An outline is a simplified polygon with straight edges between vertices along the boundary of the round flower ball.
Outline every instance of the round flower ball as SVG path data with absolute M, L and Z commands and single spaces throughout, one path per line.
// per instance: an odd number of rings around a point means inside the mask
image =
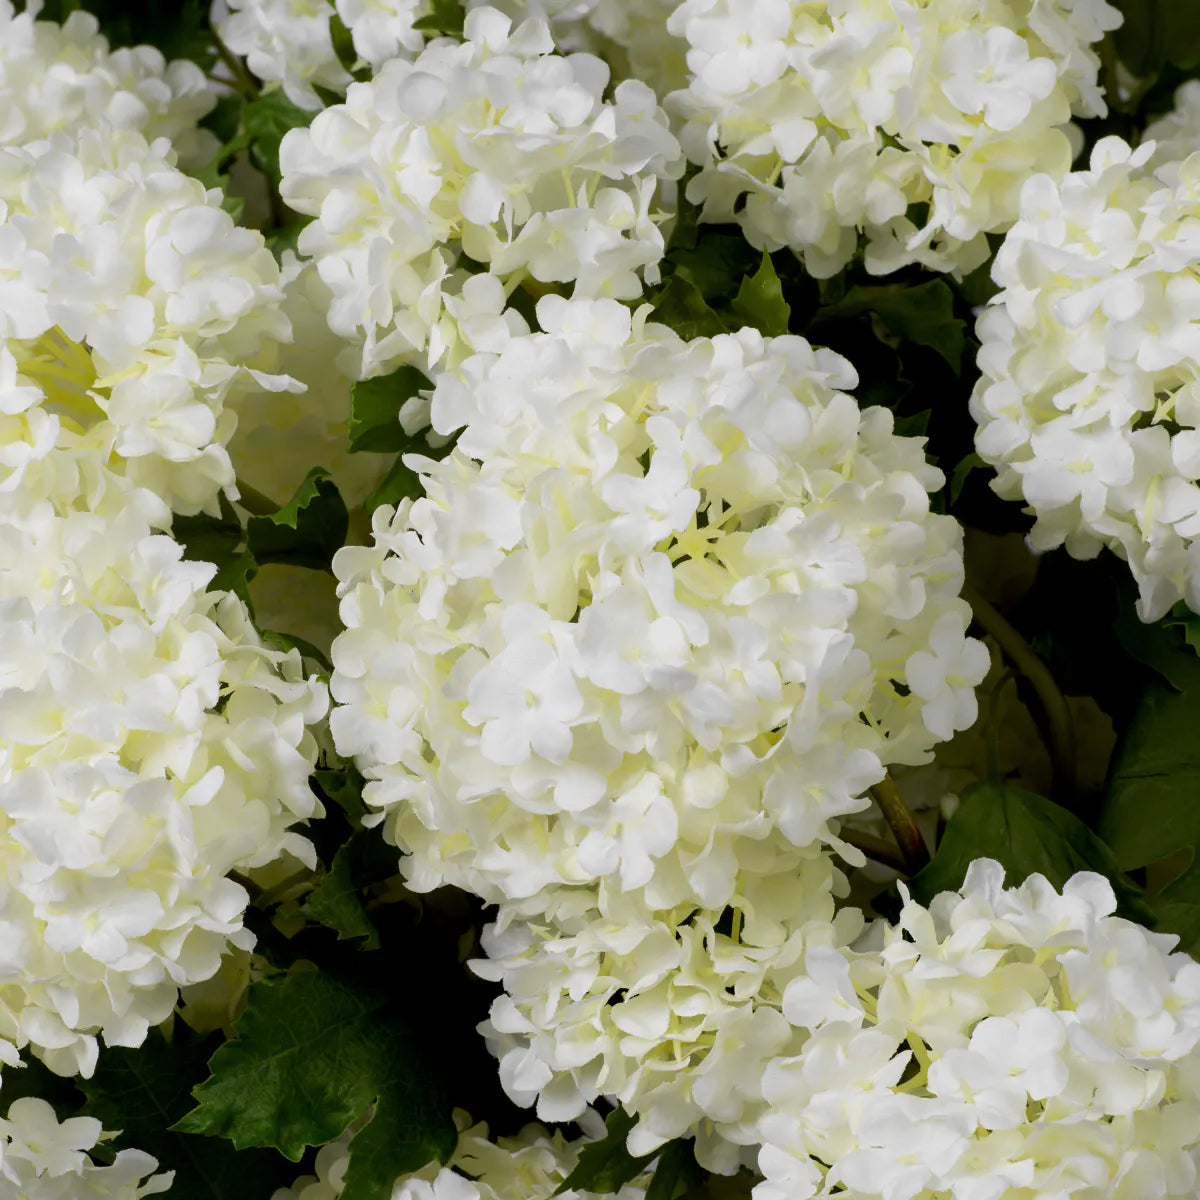
M 512 289 L 529 276 L 543 283 L 575 282 L 577 294 L 634 299 L 642 295 L 642 278 L 653 284 L 665 245 L 652 208 L 658 183 L 683 174 L 682 153 L 649 86 L 625 80 L 606 98 L 609 69 L 590 54 L 558 55 L 545 21 L 529 19 L 514 27 L 509 18 L 486 6 L 467 14 L 463 42 L 436 38 L 415 60 L 392 59 L 371 81 L 350 85 L 345 102 L 317 114 L 310 127 L 291 130 L 281 142 L 282 196 L 293 209 L 314 218 L 299 235 L 299 253 L 315 260 L 321 278 L 334 294 L 327 317 L 333 331 L 362 347 L 362 377 L 376 375 L 423 356 L 438 363 L 453 337 L 442 328 L 450 316 L 469 324 L 471 313 L 453 310 L 465 290 L 454 268 L 481 264 Z M 495 315 L 490 298 L 482 314 Z
M 700 168 L 686 190 L 706 221 L 737 222 L 756 248 L 791 248 L 815 277 L 832 277 L 847 265 L 865 236 L 865 266 L 878 275 L 915 263 L 960 275 L 980 265 L 989 255 L 985 234 L 1006 230 L 1016 218 L 1019 188 L 1032 171 L 1064 176 L 1073 158 L 1070 118 L 1101 116 L 1107 111 L 1097 80 L 1101 63 L 1093 46 L 1121 22 L 1121 13 L 1103 0 L 875 0 L 837 0 L 815 5 L 803 0 L 684 0 L 668 19 L 668 30 L 687 42 L 688 86 L 664 101 L 682 122 L 681 139 L 688 158 Z
M 795 336 L 764 338 L 755 330 L 687 341 L 614 301 L 546 297 L 536 307 L 542 332 L 519 335 L 439 376 L 430 407 L 434 430 L 458 441 L 440 462 L 412 455 L 425 495 L 374 511 L 372 546 L 342 548 L 334 560 L 346 630 L 334 643 L 332 728 L 340 753 L 355 756 L 411 885 L 422 892 L 448 882 L 530 914 L 632 896 L 651 911 L 689 902 L 718 910 L 730 901 L 741 868 L 774 861 L 781 846 L 837 845 L 835 819 L 860 808 L 889 763 L 917 763 L 977 715 L 973 689 L 988 666 L 985 648 L 967 637 L 960 527 L 930 510 L 928 492 L 943 482 L 917 439 L 896 436 L 887 409 L 858 409 L 850 363 Z
M 1134 149 L 1112 136 L 1095 145 L 1088 168 L 1059 181 L 1042 174 L 1028 180 L 1021 194 L 1021 218 L 1007 235 L 992 269 L 1000 289 L 978 320 L 980 378 L 971 397 L 978 453 L 998 471 L 993 487 L 1002 497 L 1024 500 L 1036 521 L 1028 538 L 1035 550 L 1064 546 L 1076 558 L 1091 558 L 1106 546 L 1127 561 L 1139 588 L 1138 614 L 1154 621 L 1181 599 L 1200 612 L 1200 289 L 1195 276 L 1200 253 L 1195 231 L 1200 210 L 1200 155 L 1154 166 L 1152 141 Z
M 760 1079 L 770 1108 L 760 1121 L 759 1182 L 753 1200 L 794 1200 L 840 1192 L 858 1197 L 1020 1200 L 1032 1196 L 1157 1197 L 1180 1200 L 1196 1195 L 1200 1154 L 1200 963 L 1173 948 L 1177 940 L 1114 915 L 1116 900 L 1108 879 L 1088 871 L 1075 874 L 1058 890 L 1039 874 L 1006 889 L 1001 864 L 983 858 L 972 863 L 960 888 L 919 905 L 900 884 L 905 903 L 895 926 L 878 921 L 852 951 L 814 948 L 782 995 L 782 1014 L 805 1039 L 799 1051 L 768 1064 Z

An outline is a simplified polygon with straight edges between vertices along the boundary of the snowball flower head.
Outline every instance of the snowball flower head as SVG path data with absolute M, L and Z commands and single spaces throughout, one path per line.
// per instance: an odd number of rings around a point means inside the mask
M 228 9 L 217 22 L 218 33 L 232 51 L 246 58 L 249 69 L 262 81 L 280 85 L 290 101 L 313 113 L 324 107 L 316 87 L 343 93 L 354 77 L 341 59 L 357 57 L 357 64 L 376 72 L 388 59 L 413 56 L 423 47 L 425 38 L 413 23 L 432 12 L 429 0 L 311 0 L 228 0 Z
M 763 1085 L 772 1109 L 761 1120 L 760 1182 L 754 1200 L 816 1196 L 836 1184 L 851 1193 L 911 1200 L 933 1194 L 957 1200 L 1012 1200 L 1031 1195 L 1070 1195 L 1084 1185 L 1098 1195 L 1152 1194 L 1178 1200 L 1196 1193 L 1200 1119 L 1196 1091 L 1200 1058 L 1200 964 L 1172 948 L 1176 940 L 1114 916 L 1115 896 L 1106 878 L 1078 873 L 1058 892 L 1039 874 L 1006 889 L 1000 864 L 981 859 L 971 865 L 960 891 L 942 893 L 926 908 L 908 899 L 895 926 L 875 925 L 858 951 L 813 950 L 783 996 L 783 1014 L 807 1037 L 799 1053 L 769 1064 Z
M 46 500 L 7 513 L 0 529 L 0 858 L 5 886 L 0 938 L 0 1059 L 11 1068 L 26 1045 L 58 1073 L 92 1073 L 100 1033 L 109 1045 L 137 1046 L 174 1008 L 179 987 L 210 978 L 227 948 L 254 944 L 241 919 L 247 895 L 227 874 L 259 867 L 286 852 L 312 863 L 311 845 L 291 828 L 320 810 L 306 782 L 317 754 L 310 726 L 326 712 L 325 688 L 303 677 L 298 653 L 265 648 L 236 596 L 205 590 L 215 567 L 181 560 L 181 546 L 159 532 L 170 516 L 158 498 L 113 474 L 92 480 L 90 511 L 58 511 Z
M 1089 558 L 1105 545 L 1127 560 L 1138 585 L 1141 618 L 1154 621 L 1181 599 L 1200 611 L 1200 394 L 1195 380 L 1200 359 L 1200 288 L 1194 274 L 1200 255 L 1194 232 L 1200 204 L 1200 156 L 1163 164 L 1151 173 L 1152 142 L 1133 150 L 1117 138 L 1105 138 L 1094 148 L 1088 169 L 1070 174 L 1060 183 L 1042 174 L 1029 179 L 1021 193 L 1021 219 L 1008 234 L 994 262 L 993 277 L 1002 288 L 978 320 L 981 377 L 971 398 L 979 454 L 998 470 L 993 488 L 1006 498 L 1023 498 L 1037 520 L 1029 538 L 1035 550 L 1064 545 L 1076 557 Z
M 217 494 L 235 483 L 225 446 L 235 427 L 235 408 L 268 390 L 299 386 L 269 370 L 278 342 L 289 338 L 277 265 L 257 232 L 238 228 L 220 206 L 220 195 L 175 168 L 165 140 L 149 144 L 136 132 L 104 129 L 59 133 L 31 146 L 0 148 L 0 497 L 19 488 L 44 494 L 75 486 L 67 476 L 84 462 L 102 463 L 161 495 L 176 512 L 217 511 Z
M 438 38 L 413 61 L 390 60 L 371 82 L 351 85 L 345 103 L 319 113 L 309 128 L 290 131 L 281 143 L 282 193 L 289 206 L 315 218 L 300 235 L 299 251 L 315 259 L 322 278 L 334 294 L 328 321 L 334 331 L 363 345 L 362 375 L 379 374 L 416 354 L 436 363 L 446 348 L 444 293 L 458 295 L 459 283 L 449 278 L 462 253 L 504 278 L 529 276 L 546 283 L 575 281 L 578 294 L 639 297 L 642 275 L 653 283 L 664 244 L 651 211 L 657 180 L 676 178 L 683 170 L 679 148 L 648 86 L 624 81 L 606 101 L 607 67 L 589 54 L 557 55 L 545 23 L 533 19 L 516 26 L 490 7 L 468 14 L 463 43 Z
M 106 1200 L 134 1200 L 169 1190 L 175 1172 L 151 1175 L 158 1162 L 143 1151 L 127 1149 L 118 1152 L 110 1165 L 98 1165 L 88 1155 L 103 1137 L 100 1122 L 93 1117 L 75 1117 L 59 1122 L 51 1106 L 39 1098 L 23 1097 L 12 1102 L 5 1119 L 0 1119 L 0 1192 L 27 1200 L 84 1200 L 88 1197 L 102 1197 Z
M 1099 59 L 1091 47 L 1121 21 L 1119 12 L 1103 0 L 984 0 L 867 0 L 837 0 L 816 6 L 804 0 L 684 0 L 668 20 L 668 29 L 688 42 L 689 86 L 667 98 L 666 105 L 685 122 L 681 135 L 688 158 L 701 168 L 688 185 L 688 198 L 703 205 L 703 220 L 738 222 L 755 248 L 792 248 L 816 277 L 830 277 L 846 266 L 864 234 L 866 269 L 879 275 L 916 262 L 938 271 L 967 272 L 988 257 L 985 234 L 1006 229 L 1016 218 L 1019 186 L 1032 170 L 1062 177 L 1073 157 L 1064 126 L 1072 116 L 1101 116 L 1106 110 L 1097 82 Z
M 838 843 L 829 822 L 865 806 L 862 795 L 891 762 L 925 762 L 935 741 L 974 719 L 972 690 L 988 666 L 984 647 L 966 641 L 960 532 L 953 520 L 930 513 L 927 492 L 942 482 L 916 439 L 897 437 L 886 409 L 860 410 L 847 391 L 857 380 L 848 361 L 796 337 L 765 339 L 755 330 L 687 342 L 614 301 L 545 297 L 536 310 L 544 332 L 512 337 L 498 353 L 475 355 L 437 379 L 430 416 L 438 434 L 458 433 L 456 448 L 440 462 L 417 458 L 426 496 L 374 511 L 372 547 L 346 547 L 334 558 L 345 626 L 334 647 L 334 738 L 370 779 L 364 797 L 387 815 L 386 833 L 407 855 L 402 868 L 419 891 L 449 883 L 538 913 L 558 897 L 639 895 L 650 909 L 728 904 L 740 865 L 778 835 L 788 847 Z M 920 666 L 920 692 L 906 684 L 914 659 Z
M 214 134 L 198 128 L 198 121 L 216 105 L 217 96 L 199 66 L 186 58 L 167 63 L 158 49 L 147 45 L 111 50 L 95 16 L 83 10 L 72 11 L 64 23 L 35 19 L 42 3 L 26 3 L 24 12 L 16 13 L 10 0 L 0 0 L 0 146 L 35 143 L 58 130 L 73 132 L 86 125 L 105 124 L 113 128 L 140 131 L 148 140 L 167 137 L 184 165 L 201 166 L 218 147 Z

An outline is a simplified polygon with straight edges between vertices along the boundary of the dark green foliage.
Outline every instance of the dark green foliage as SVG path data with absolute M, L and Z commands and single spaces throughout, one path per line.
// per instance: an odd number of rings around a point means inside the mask
M 250 517 L 247 527 L 248 549 L 259 564 L 282 563 L 329 571 L 333 554 L 345 543 L 348 526 L 348 512 L 335 483 L 324 468 L 313 468 L 287 504 L 271 515 Z

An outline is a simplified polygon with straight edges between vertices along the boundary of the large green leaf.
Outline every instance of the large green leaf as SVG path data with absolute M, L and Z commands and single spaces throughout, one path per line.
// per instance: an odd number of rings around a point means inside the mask
M 367 914 L 359 893 L 360 888 L 379 881 L 398 871 L 395 849 L 386 845 L 377 829 L 355 831 L 350 839 L 336 851 L 328 871 L 300 909 L 299 914 L 334 930 L 340 939 L 363 939 L 363 945 L 370 950 L 379 946 L 378 932 Z
M 640 1157 L 631 1156 L 626 1147 L 627 1137 L 638 1119 L 617 1106 L 606 1118 L 606 1132 L 604 1137 L 583 1147 L 575 1166 L 555 1192 L 556 1196 L 571 1190 L 605 1194 L 619 1191 L 626 1184 L 642 1173 L 659 1151 Z
M 80 1083 L 87 1098 L 85 1114 L 98 1118 L 106 1130 L 121 1130 L 118 1147 L 137 1147 L 157 1157 L 161 1170 L 175 1170 L 175 1180 L 170 1192 L 172 1200 L 240 1200 L 246 1196 L 265 1197 L 293 1180 L 296 1170 L 274 1151 L 263 1149 L 236 1149 L 231 1143 L 167 1129 L 191 1107 L 191 1087 L 206 1076 L 208 1059 L 221 1040 L 220 1035 L 200 1036 L 179 1019 L 175 1020 L 170 1042 L 156 1029 L 139 1049 L 107 1048 L 101 1055 L 94 1075 Z M 9 1072 L 5 1072 L 4 1095 L 9 1093 Z
M 333 554 L 345 544 L 348 527 L 348 512 L 335 483 L 325 469 L 317 467 L 310 471 L 288 504 L 271 514 L 250 517 L 247 528 L 249 550 L 259 564 L 282 563 L 329 570 Z
M 194 1090 L 197 1106 L 173 1126 L 176 1131 L 229 1138 L 236 1147 L 273 1147 L 295 1162 L 308 1147 L 328 1143 L 373 1108 L 369 1121 L 352 1139 L 343 1200 L 376 1200 L 387 1195 L 394 1179 L 435 1159 L 445 1162 L 457 1140 L 442 1076 L 420 1030 L 410 1024 L 385 986 L 377 979 L 306 970 L 253 983 L 246 1010 L 235 1024 L 235 1039 L 222 1046 L 210 1060 L 211 1077 Z
M 1059 890 L 1074 873 L 1088 870 L 1107 876 L 1126 915 L 1149 921 L 1152 917 L 1139 891 L 1124 878 L 1110 848 L 1085 824 L 1066 809 L 1038 795 L 998 784 L 981 784 L 967 790 L 945 830 L 933 860 L 909 882 L 911 893 L 923 904 L 940 892 L 959 889 L 971 862 L 980 858 L 996 859 L 1005 867 L 1006 886 L 1017 886 L 1032 874 L 1041 874 Z
M 666 325 L 683 338 L 712 337 L 729 331 L 729 327 L 719 314 L 713 309 L 695 284 L 679 273 L 670 277 L 658 291 L 654 299 L 653 320 Z
M 248 147 L 251 163 L 265 174 L 273 187 L 278 188 L 281 177 L 279 149 L 282 138 L 292 129 L 309 125 L 314 114 L 300 108 L 291 102 L 281 89 L 257 97 L 247 102 L 243 110 L 243 128 L 248 141 Z

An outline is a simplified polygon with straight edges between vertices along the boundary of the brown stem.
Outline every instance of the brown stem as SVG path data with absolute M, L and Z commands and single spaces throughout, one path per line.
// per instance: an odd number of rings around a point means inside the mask
M 901 854 L 905 871 L 913 875 L 930 861 L 929 851 L 911 813 L 890 776 L 886 777 L 869 790 L 878 804 L 895 838 Z
M 843 829 L 838 834 L 839 838 L 862 852 L 868 858 L 904 874 L 909 871 L 903 856 L 895 847 L 887 842 L 856 831 L 851 833 Z

